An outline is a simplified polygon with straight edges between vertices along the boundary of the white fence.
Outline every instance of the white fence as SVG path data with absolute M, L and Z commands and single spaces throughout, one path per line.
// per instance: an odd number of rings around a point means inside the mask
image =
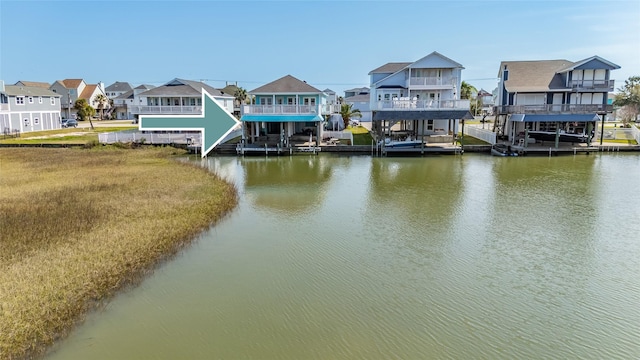
M 465 129 L 465 136 L 468 135 L 477 138 L 486 142 L 490 144 L 496 144 L 496 133 L 490 130 L 481 129 L 481 128 L 473 126 L 466 126 Z
M 132 131 L 125 131 L 121 132 L 99 133 L 98 135 L 100 144 L 111 144 L 119 142 L 123 143 L 134 142 L 153 144 L 171 144 L 178 143 L 183 144 L 192 143 L 200 143 L 201 136 L 200 132 L 166 133 Z
M 100 143 L 105 144 L 136 142 L 151 144 L 183 144 L 194 145 L 201 144 L 202 138 L 201 132 L 197 131 L 173 132 L 168 132 L 164 133 L 158 132 L 124 131 L 119 132 L 99 133 L 98 135 Z M 226 137 L 222 139 L 221 144 L 242 135 L 242 127 L 237 125 Z
M 633 126 L 630 128 L 612 128 L 614 129 L 606 128 L 604 129 L 604 133 L 603 140 L 635 140 L 640 145 L 640 131 L 637 127 Z M 600 127 L 595 135 L 595 139 L 600 141 Z
M 353 145 L 353 135 L 351 132 L 347 131 L 322 131 L 321 134 L 322 138 L 325 139 L 329 138 L 330 139 L 344 139 L 349 140 L 351 145 Z

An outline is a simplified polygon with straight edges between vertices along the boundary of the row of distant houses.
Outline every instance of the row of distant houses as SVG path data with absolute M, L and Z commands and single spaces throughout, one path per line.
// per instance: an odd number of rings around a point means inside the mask
M 369 71 L 370 86 L 347 90 L 340 101 L 330 89 L 321 90 L 289 74 L 249 91 L 251 101 L 241 104 L 234 98 L 235 86 L 217 89 L 202 82 L 176 78 L 160 86 L 140 85 L 134 88 L 128 82 L 117 82 L 105 88 L 103 84 L 87 84 L 81 79 L 58 80 L 52 84 L 21 81 L 13 85 L 0 84 L 0 129 L 17 129 L 22 132 L 60 128 L 60 118 L 73 117 L 73 103 L 81 97 L 96 108 L 96 98 L 100 93 L 110 100 L 104 110 L 106 115 L 120 119 L 136 119 L 141 115 L 202 114 L 202 89 L 207 91 L 218 103 L 241 120 L 243 145 L 270 143 L 284 147 L 294 135 L 311 135 L 316 142 L 320 141 L 328 119 L 340 111 L 340 102 L 350 104 L 362 113 L 362 121 L 371 121 L 373 131 L 381 137 L 393 135 L 393 131 L 429 137 L 456 136 L 462 120 L 472 118 L 470 100 L 460 98 L 463 65 L 437 52 L 433 52 L 414 62 L 389 62 Z M 612 111 L 607 95 L 615 88 L 610 72 L 621 67 L 597 55 L 583 60 L 502 61 L 498 72 L 499 84 L 493 95 L 483 90 L 477 94 L 485 105 L 484 112 L 495 111 L 496 131 L 513 141 L 530 131 L 587 133 L 593 130 L 595 123 Z

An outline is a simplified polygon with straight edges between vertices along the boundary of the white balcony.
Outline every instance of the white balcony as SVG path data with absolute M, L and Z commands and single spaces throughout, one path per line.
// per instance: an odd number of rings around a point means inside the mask
M 132 114 L 168 114 L 166 115 L 175 114 L 183 114 L 188 115 L 195 114 L 193 115 L 202 114 L 202 106 L 147 106 L 133 105 L 129 107 Z
M 282 105 L 243 105 L 243 114 L 319 114 L 329 114 L 339 112 L 340 104 L 307 105 Z
M 410 77 L 407 81 L 407 87 L 414 90 L 425 89 L 452 89 L 458 80 L 456 77 Z
M 453 109 L 460 110 L 466 110 L 470 109 L 470 100 L 418 100 L 415 98 L 397 98 L 399 99 L 379 101 L 374 105 L 376 110 L 396 110 L 400 111 L 407 110 L 411 111 L 422 110 L 426 111 L 431 110 L 449 110 Z

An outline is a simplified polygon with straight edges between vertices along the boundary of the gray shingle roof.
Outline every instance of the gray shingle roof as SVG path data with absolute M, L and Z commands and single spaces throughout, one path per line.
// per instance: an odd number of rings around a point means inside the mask
M 369 72 L 369 76 L 370 75 L 374 73 L 390 73 L 388 74 L 394 73 L 412 64 L 412 62 L 390 62 L 375 69 Z
M 126 92 L 114 98 L 115 99 L 121 100 L 124 99 L 132 99 L 134 98 L 133 89 L 131 90 Z
M 369 102 L 370 100 L 370 95 L 366 94 L 361 94 L 363 95 L 356 95 L 349 97 L 343 99 L 344 102 Z
M 203 87 L 211 96 L 222 96 L 233 97 L 233 96 L 225 93 L 202 82 L 180 79 L 175 79 L 166 84 L 152 89 L 151 89 L 140 94 L 146 96 L 201 96 Z
M 116 81 L 116 82 L 106 87 L 105 91 L 121 91 L 125 92 L 133 89 L 131 85 L 127 82 L 120 82 Z
M 300 93 L 322 93 L 322 91 L 290 75 L 285 76 L 248 92 L 251 94 L 272 94 L 283 93 L 287 94 Z
M 501 62 L 498 77 L 502 78 L 502 71 L 506 64 L 508 72 L 508 79 L 504 83 L 508 92 L 537 92 L 553 90 L 560 90 L 567 89 L 558 71 L 569 66 L 574 63 L 567 60 L 544 60 L 542 61 L 505 61 Z
M 60 97 L 61 95 L 47 89 L 37 86 L 29 86 L 9 85 L 5 85 L 5 94 L 9 96 L 23 95 L 26 96 L 39 96 L 56 97 Z

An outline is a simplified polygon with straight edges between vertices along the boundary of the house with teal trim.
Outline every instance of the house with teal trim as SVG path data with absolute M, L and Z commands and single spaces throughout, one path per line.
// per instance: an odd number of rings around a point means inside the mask
M 408 136 L 422 139 L 423 142 L 436 142 L 453 141 L 457 133 L 460 119 L 471 118 L 469 100 L 460 99 L 461 75 L 464 68 L 461 64 L 435 51 L 414 62 L 390 62 L 370 71 L 370 107 L 372 112 L 373 130 L 378 136 L 393 140 L 397 137 Z
M 296 137 L 318 144 L 322 136 L 323 115 L 328 115 L 339 110 L 338 104 L 330 104 L 326 93 L 290 75 L 285 76 L 248 92 L 254 99 L 253 105 L 242 105 L 241 123 L 243 128 L 243 145 L 257 144 L 285 148 L 290 147 Z
M 498 100 L 496 112 L 495 130 L 498 136 L 508 140 L 511 144 L 526 147 L 530 144 L 548 141 L 558 146 L 561 142 L 570 143 L 591 142 L 598 121 L 602 120 L 613 111 L 612 104 L 608 104 L 608 93 L 614 90 L 614 81 L 611 77 L 611 71 L 621 67 L 597 55 L 575 62 L 567 60 L 517 61 L 501 61 L 499 72 Z

